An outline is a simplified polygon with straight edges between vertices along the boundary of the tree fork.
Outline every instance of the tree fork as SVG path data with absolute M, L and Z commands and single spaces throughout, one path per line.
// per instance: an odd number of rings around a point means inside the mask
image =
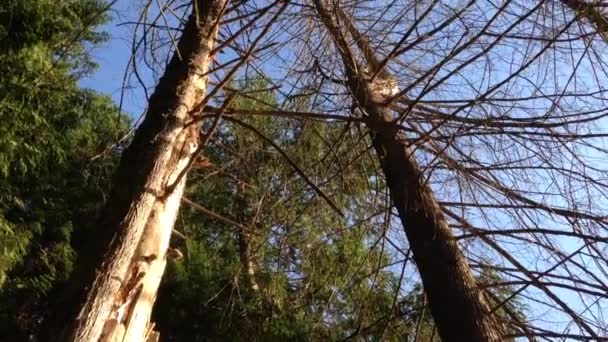
M 333 16 L 325 7 L 321 0 L 313 0 L 320 17 L 330 34 L 341 56 L 346 72 L 349 87 L 355 100 L 362 109 L 369 114 L 368 127 L 373 135 L 373 146 L 378 156 L 389 187 L 393 204 L 397 209 L 416 262 L 429 303 L 431 312 L 443 341 L 501 341 L 503 334 L 502 326 L 494 317 L 481 289 L 477 285 L 466 259 L 460 250 L 444 215 L 424 177 L 405 138 L 392 118 L 390 110 L 382 105 L 384 98 L 373 85 L 362 75 L 362 71 L 346 39 L 332 18 L 339 18 L 347 21 L 345 25 L 359 46 L 368 66 L 372 68 L 371 73 L 388 74 L 386 70 L 372 70 L 378 63 L 378 59 L 370 53 L 370 46 L 360 46 L 366 43 L 349 19 L 337 7 Z
M 53 341 L 158 341 L 158 335 L 150 322 L 151 311 L 166 263 L 166 255 L 172 230 L 182 197 L 189 162 L 199 145 L 200 125 L 191 123 L 195 114 L 192 110 L 200 106 L 205 97 L 207 77 L 220 20 L 228 0 L 197 0 L 172 58 L 150 99 L 146 117 L 136 131 L 133 141 L 122 156 L 112 191 L 103 213 L 95 239 L 83 255 L 64 298 L 58 300 L 53 328 L 68 326 L 59 334 L 54 334 Z

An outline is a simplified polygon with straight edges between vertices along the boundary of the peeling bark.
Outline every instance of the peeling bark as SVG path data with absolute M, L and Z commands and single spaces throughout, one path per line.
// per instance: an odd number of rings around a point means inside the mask
M 460 250 L 441 209 L 426 182 L 406 139 L 398 129 L 389 109 L 382 105 L 386 97 L 371 80 L 364 75 L 365 68 L 360 66 L 346 39 L 334 18 L 338 18 L 346 22 L 346 26 L 365 58 L 365 65 L 370 71 L 385 79 L 391 77 L 388 71 L 373 69 L 380 64 L 367 43 L 356 30 L 355 26 L 336 7 L 334 15 L 327 10 L 321 0 L 314 0 L 314 4 L 324 24 L 327 28 L 342 58 L 348 79 L 348 85 L 356 102 L 369 116 L 368 126 L 373 136 L 373 145 L 381 164 L 390 192 L 393 204 L 397 209 L 419 271 L 432 314 L 443 341 L 501 341 L 503 333 L 502 328 L 493 315 L 481 289 L 477 285 L 466 259 Z
M 201 104 L 205 95 L 207 76 L 219 21 L 227 0 L 198 0 L 183 32 L 178 48 L 150 99 L 147 116 L 137 130 L 132 143 L 123 154 L 112 192 L 103 214 L 95 240 L 84 255 L 72 282 L 78 288 L 70 289 L 62 303 L 69 307 L 57 307 L 58 320 L 54 327 L 69 325 L 55 340 L 62 341 L 158 341 L 158 336 L 150 322 L 151 311 L 166 263 L 166 255 L 172 230 L 184 188 L 188 165 L 199 144 L 199 124 L 192 124 L 195 108 Z M 61 316 L 63 310 L 70 316 Z

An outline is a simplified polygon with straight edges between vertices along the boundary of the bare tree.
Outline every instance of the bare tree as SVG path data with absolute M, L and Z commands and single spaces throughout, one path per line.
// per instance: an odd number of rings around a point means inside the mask
M 322 21 L 327 27 L 343 61 L 349 88 L 358 106 L 370 116 L 367 125 L 373 133 L 373 145 L 382 166 L 394 204 L 398 211 L 412 250 L 414 259 L 419 270 L 432 313 L 443 340 L 498 341 L 502 339 L 501 327 L 492 315 L 481 290 L 477 286 L 468 265 L 456 242 L 442 211 L 422 174 L 406 139 L 399 131 L 390 109 L 381 102 L 399 92 L 394 87 L 394 77 L 385 69 L 365 38 L 360 35 L 356 27 L 337 5 L 334 9 L 334 18 L 341 21 L 361 50 L 364 59 L 357 61 L 357 54 L 351 50 L 347 40 L 331 13 L 320 0 L 315 0 L 315 4 Z M 366 66 L 366 76 L 363 72 L 362 65 Z
M 149 321 L 152 307 L 166 262 L 166 254 L 172 229 L 179 207 L 189 166 L 199 150 L 200 139 L 198 115 L 206 92 L 207 77 L 221 17 L 227 6 L 227 0 L 196 1 L 174 55 L 150 100 L 146 116 L 138 128 L 131 144 L 123 154 L 113 191 L 104 213 L 100 227 L 106 237 L 100 239 L 99 248 L 90 252 L 103 254 L 103 263 L 94 274 L 89 273 L 90 283 L 81 290 L 86 291 L 86 300 L 81 304 L 70 325 L 59 339 L 81 341 L 140 341 L 159 340 Z

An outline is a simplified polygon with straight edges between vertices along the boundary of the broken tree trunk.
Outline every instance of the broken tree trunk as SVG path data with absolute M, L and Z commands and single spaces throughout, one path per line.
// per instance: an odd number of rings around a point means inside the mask
M 424 286 L 433 318 L 443 341 L 502 341 L 502 327 L 493 315 L 481 289 L 477 285 L 466 259 L 460 250 L 440 207 L 417 164 L 415 157 L 409 147 L 407 141 L 394 122 L 390 109 L 382 104 L 387 97 L 395 94 L 388 71 L 377 69 L 380 64 L 379 60 L 373 55 L 373 51 L 347 16 L 343 14 L 339 8 L 334 8 L 333 16 L 320 0 L 314 0 L 315 6 L 334 43 L 342 58 L 346 72 L 351 93 L 358 106 L 369 115 L 368 127 L 372 133 L 373 145 L 381 164 L 390 192 L 393 204 L 397 209 Z M 365 58 L 363 67 L 351 50 L 348 42 L 337 23 L 336 18 L 341 19 Z M 372 80 L 367 75 L 377 73 L 379 77 L 376 81 Z M 383 84 L 388 85 L 392 89 L 384 89 Z
M 166 254 L 185 183 L 189 163 L 199 144 L 200 125 L 194 120 L 195 112 L 205 97 L 207 76 L 220 19 L 225 8 L 227 0 L 199 0 L 194 3 L 193 12 L 186 24 L 177 49 L 150 99 L 146 117 L 136 131 L 133 141 L 123 154 L 112 192 L 101 219 L 96 240 L 82 257 L 84 261 L 77 270 L 70 295 L 78 299 L 67 299 L 64 303 L 73 303 L 70 307 L 57 309 L 58 317 L 62 309 L 72 315 L 62 326 L 69 325 L 55 340 L 64 341 L 157 341 L 159 335 L 151 330 L 150 317 L 157 290 L 166 264 Z M 97 264 L 90 264 L 95 257 Z

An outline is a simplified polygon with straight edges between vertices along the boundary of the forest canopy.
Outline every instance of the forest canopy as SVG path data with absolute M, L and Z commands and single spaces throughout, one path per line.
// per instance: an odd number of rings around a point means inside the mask
M 286 1 L 207 0 L 158 2 L 14 0 L 0 3 L 0 341 L 403 341 L 604 340 L 608 335 L 607 217 L 606 64 L 608 17 L 604 2 L 592 0 L 425 1 L 319 0 Z M 118 48 L 117 27 L 129 29 L 131 42 L 118 97 L 82 86 L 85 79 L 96 79 L 106 66 L 92 51 Z M 141 102 L 144 113 L 129 113 L 123 106 L 129 97 Z

